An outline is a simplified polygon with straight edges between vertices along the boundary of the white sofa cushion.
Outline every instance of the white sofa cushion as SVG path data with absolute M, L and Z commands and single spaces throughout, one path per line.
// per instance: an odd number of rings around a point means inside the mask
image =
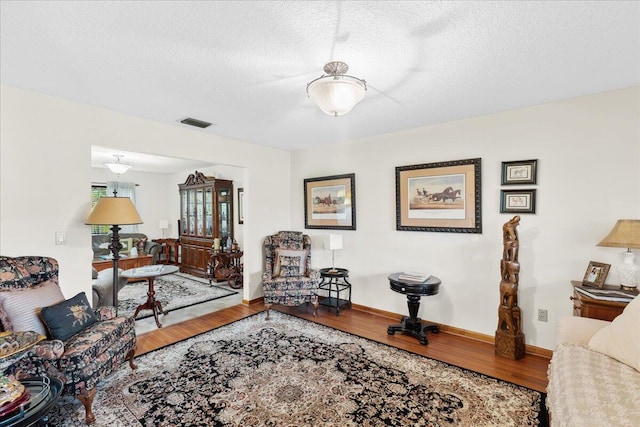
M 640 371 L 640 334 L 637 329 L 640 324 L 640 297 L 636 297 L 631 301 L 620 315 L 613 320 L 611 324 L 602 329 L 598 332 L 589 340 L 588 345 L 591 349 L 607 355 L 639 371 Z
M 567 316 L 559 318 L 557 326 L 556 344 L 559 345 L 563 343 L 580 344 L 587 344 L 592 337 L 603 328 L 611 324 L 611 322 L 590 318 L 574 316 Z

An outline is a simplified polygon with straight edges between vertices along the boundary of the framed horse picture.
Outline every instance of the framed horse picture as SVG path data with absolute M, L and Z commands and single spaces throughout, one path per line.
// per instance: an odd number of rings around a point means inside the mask
M 348 174 L 304 179 L 305 229 L 319 229 L 356 230 L 355 176 L 354 173 Z
M 481 158 L 396 167 L 396 229 L 406 231 L 453 232 L 460 233 L 482 233 L 481 212 Z

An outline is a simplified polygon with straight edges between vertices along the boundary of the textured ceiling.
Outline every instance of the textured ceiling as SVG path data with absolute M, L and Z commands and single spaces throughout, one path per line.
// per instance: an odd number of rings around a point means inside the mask
M 640 84 L 640 3 L 635 1 L 491 2 L 405 2 L 249 1 L 203 2 L 1 1 L 0 6 L 0 78 L 2 83 L 180 126 L 179 120 L 188 116 L 215 123 L 204 132 L 278 148 L 293 150 L 362 138 Z M 348 115 L 336 118 L 323 114 L 306 96 L 306 83 L 321 75 L 324 63 L 337 59 L 349 63 L 349 74 L 368 80 L 369 90 L 363 101 Z

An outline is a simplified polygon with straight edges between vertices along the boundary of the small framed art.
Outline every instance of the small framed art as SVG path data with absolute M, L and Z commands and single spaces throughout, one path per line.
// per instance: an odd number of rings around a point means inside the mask
M 537 159 L 533 160 L 517 161 L 502 162 L 502 176 L 501 185 L 512 185 L 535 184 L 537 183 Z
M 587 286 L 591 286 L 599 288 L 603 287 L 608 273 L 610 268 L 610 264 L 601 263 L 592 261 L 590 262 L 584 276 L 582 283 Z
M 528 213 L 535 214 L 536 210 L 536 189 L 526 189 L 524 190 L 500 190 L 500 213 Z
M 304 179 L 304 197 L 305 229 L 314 229 L 356 230 L 355 177 L 355 173 L 350 174 Z
M 244 224 L 244 189 L 242 188 L 238 188 L 238 223 L 240 224 Z
M 124 239 L 120 239 L 120 244 L 121 242 L 122 247 L 119 252 L 119 253 L 124 254 L 129 254 L 133 246 L 133 238 L 126 238 Z

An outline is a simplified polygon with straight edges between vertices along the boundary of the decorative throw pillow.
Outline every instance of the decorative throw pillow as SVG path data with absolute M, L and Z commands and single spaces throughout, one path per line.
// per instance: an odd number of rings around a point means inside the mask
M 639 371 L 640 371 L 640 333 L 638 333 L 637 328 L 640 323 L 640 296 L 634 298 L 627 306 L 620 315 L 613 320 L 611 324 L 598 331 L 591 339 L 588 344 L 591 349 L 607 355 Z
M 33 331 L 22 331 L 20 332 L 4 332 L 0 333 L 0 358 L 6 358 L 23 352 L 34 345 L 38 342 L 47 338 L 43 335 Z
M 18 331 L 35 331 L 46 336 L 46 330 L 38 315 L 41 307 L 62 301 L 64 301 L 64 297 L 58 285 L 53 281 L 48 281 L 36 287 L 20 290 L 16 290 L 0 292 L 0 318 L 5 330 Z
M 307 250 L 292 250 L 276 249 L 276 258 L 273 277 L 295 277 L 304 276 L 306 269 Z
M 139 255 L 144 255 L 145 253 L 145 249 L 147 242 L 147 237 L 146 237 L 138 239 L 135 243 L 135 246 Z
M 65 341 L 97 321 L 97 318 L 90 305 L 84 292 L 81 292 L 72 298 L 55 305 L 47 307 L 43 307 L 41 311 L 41 316 L 52 338 Z

